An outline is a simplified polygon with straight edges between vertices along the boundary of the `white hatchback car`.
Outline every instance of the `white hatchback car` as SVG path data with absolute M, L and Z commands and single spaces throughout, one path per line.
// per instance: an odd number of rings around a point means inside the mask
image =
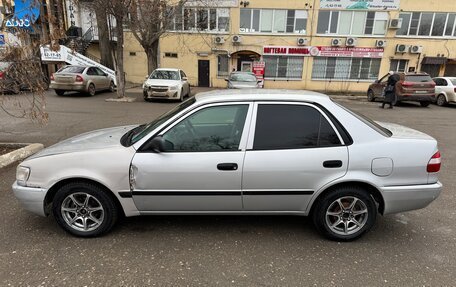
M 27 159 L 18 166 L 16 181 L 13 186 L 14 193 L 27 209 L 43 216 L 52 213 L 62 228 L 75 235 L 87 237 L 100 235 L 111 229 L 120 215 L 131 216 L 153 214 L 279 214 L 311 216 L 318 230 L 330 239 L 348 241 L 359 237 L 374 225 L 377 213 L 388 214 L 423 208 L 439 196 L 442 186 L 438 179 L 441 161 L 436 140 L 424 133 L 399 125 L 374 122 L 334 102 L 326 95 L 305 91 L 246 90 L 225 90 L 198 94 L 148 124 L 99 130 L 74 137 L 47 148 Z
M 451 103 L 455 103 L 456 101 L 456 77 L 439 77 L 435 78 L 432 78 L 436 85 L 435 88 L 436 104 L 440 106 L 447 105 L 445 104 Z
M 191 93 L 190 88 L 186 74 L 182 70 L 178 69 L 167 69 L 161 68 L 153 71 L 149 77 L 146 80 L 143 85 L 143 95 L 145 100 L 149 101 L 153 99 L 169 99 L 174 100 L 183 101 L 185 97 L 189 97 Z

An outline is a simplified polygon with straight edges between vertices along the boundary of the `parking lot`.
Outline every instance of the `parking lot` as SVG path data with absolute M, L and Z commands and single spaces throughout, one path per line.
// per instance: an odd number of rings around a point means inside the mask
M 425 209 L 401 214 L 379 217 L 373 229 L 358 241 L 347 243 L 330 242 L 317 233 L 308 218 L 284 216 L 166 216 L 140 217 L 123 219 L 112 232 L 100 238 L 86 239 L 76 238 L 62 231 L 52 217 L 42 218 L 25 211 L 12 194 L 11 185 L 15 178 L 15 165 L 0 170 L 0 242 L 0 286 L 145 286 L 149 285 L 166 286 L 298 286 L 399 286 L 445 286 L 454 285 L 454 274 L 456 270 L 456 197 L 453 191 L 456 181 L 454 174 L 456 167 L 456 129 L 452 119 L 456 116 L 456 106 L 440 107 L 432 105 L 424 109 L 417 104 L 403 104 L 391 110 L 379 108 L 380 103 L 369 103 L 364 99 L 336 96 L 335 100 L 378 121 L 388 121 L 408 126 L 429 134 L 438 140 L 443 162 L 440 176 L 444 189 L 440 197 Z M 74 135 L 99 128 L 148 122 L 177 104 L 170 102 L 144 102 L 140 94 L 131 94 L 139 99 L 132 103 L 104 102 L 114 94 L 104 93 L 92 97 L 78 96 L 57 96 L 49 92 L 47 98 L 47 111 L 50 117 L 48 125 L 36 125 L 25 119 L 17 119 L 0 112 L 0 142 L 39 142 L 47 146 Z

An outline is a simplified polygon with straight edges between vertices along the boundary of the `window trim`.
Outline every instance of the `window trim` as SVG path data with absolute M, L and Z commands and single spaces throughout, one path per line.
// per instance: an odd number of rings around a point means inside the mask
M 180 29 L 176 29 L 176 13 L 174 15 L 172 23 L 172 28 L 166 32 L 173 33 L 196 33 L 219 34 L 230 34 L 231 22 L 231 9 L 227 7 L 204 7 L 186 6 L 182 6 L 180 15 L 182 20 Z M 207 29 L 203 30 L 198 30 L 198 14 L 197 16 L 199 10 L 205 10 L 207 14 Z M 194 16 L 194 28 L 185 31 L 185 9 L 188 9 L 192 11 Z M 216 21 L 215 25 L 216 29 L 214 30 L 210 30 L 210 9 L 216 9 Z M 219 18 L 221 17 L 228 18 L 228 23 L 227 27 L 225 31 L 219 30 Z M 221 12 L 218 12 L 223 9 L 228 11 L 228 17 L 220 16 Z M 179 8 L 177 5 L 174 9 Z
M 340 81 L 347 82 L 345 81 L 354 82 L 371 82 L 379 77 L 382 58 L 375 58 L 353 57 L 314 57 L 314 60 L 312 64 L 311 77 L 313 81 Z M 326 78 L 327 68 L 328 67 L 327 63 L 329 58 L 333 58 L 336 59 L 336 68 L 337 66 L 337 59 L 351 59 L 349 70 L 348 78 Z M 361 79 L 360 80 L 359 76 L 362 72 L 362 61 L 358 69 L 358 78 L 350 78 L 352 65 L 353 65 L 353 59 L 357 59 L 364 60 L 369 59 L 370 61 L 369 66 L 368 75 L 371 74 L 372 68 L 372 60 L 379 60 L 378 71 L 376 76 L 371 78 Z M 318 77 L 314 77 L 315 58 L 324 59 L 326 60 L 324 67 L 325 67 L 325 78 Z
M 238 150 L 228 150 L 206 151 L 165 151 L 161 153 L 171 154 L 178 153 L 180 154 L 185 153 L 195 153 L 232 152 L 246 151 L 246 145 L 249 132 L 250 121 L 252 120 L 253 107 L 253 103 L 250 101 L 238 101 L 236 102 L 231 102 L 215 103 L 207 104 L 196 107 L 192 110 L 186 113 L 165 126 L 159 128 L 157 133 L 148 138 L 144 143 L 145 144 L 150 140 L 158 136 L 162 136 L 171 129 L 194 114 L 203 109 L 218 106 L 246 105 L 248 105 L 248 109 L 245 121 L 242 135 L 240 140 Z M 148 150 L 143 152 L 149 152 Z
M 321 11 L 325 11 L 329 12 L 328 33 L 318 33 L 318 29 L 315 35 L 320 36 L 327 36 L 332 37 L 336 36 L 347 37 L 364 37 L 369 38 L 386 36 L 388 32 L 388 26 L 385 27 L 385 32 L 382 34 L 375 34 L 374 32 L 378 21 L 385 21 L 377 19 L 379 18 L 377 13 L 389 13 L 384 11 L 374 11 L 344 10 L 318 10 Z M 374 12 L 373 24 L 372 29 L 372 33 L 370 34 L 362 33 L 364 34 L 353 34 L 353 31 L 355 15 L 356 12 L 361 13 L 366 13 L 366 17 L 365 17 L 362 30 L 365 31 L 366 27 L 367 17 L 367 12 Z M 342 12 L 351 12 L 351 17 L 350 30 L 348 34 L 343 34 L 339 33 L 340 21 L 341 20 L 340 13 Z M 333 13 L 335 12 L 339 13 L 337 17 L 337 21 L 336 30 L 338 30 L 334 33 L 331 33 L 331 26 L 333 19 Z M 390 18 L 388 14 L 386 20 L 388 25 Z M 318 17 L 317 25 L 318 27 L 319 15 Z
M 309 13 L 307 9 L 294 9 L 272 8 L 240 8 L 240 11 L 245 9 L 246 10 L 250 10 L 250 26 L 249 30 L 251 30 L 253 26 L 253 15 L 254 10 L 259 10 L 259 31 L 252 32 L 250 31 L 241 31 L 241 29 L 246 29 L 239 26 L 239 34 L 254 35 L 288 35 L 292 36 L 301 35 L 308 35 L 307 25 L 309 21 Z M 307 18 L 297 18 L 295 13 L 293 25 L 293 31 L 296 31 L 296 19 L 306 19 L 306 25 L 304 33 L 299 33 L 293 32 L 291 33 L 286 31 L 287 27 L 288 10 L 292 10 L 297 11 L 303 11 L 307 14 Z M 285 18 L 285 28 L 284 32 L 280 32 L 274 31 L 274 26 L 276 10 L 286 11 Z M 271 31 L 265 32 L 261 32 L 261 25 L 262 15 L 261 10 L 272 10 L 271 25 Z
M 315 149 L 328 148 L 346 146 L 351 144 L 349 141 L 347 144 L 334 123 L 331 117 L 328 116 L 327 112 L 319 104 L 307 102 L 287 101 L 255 101 L 253 106 L 251 120 L 249 130 L 248 139 L 246 147 L 246 151 L 265 151 L 288 150 Z M 341 144 L 328 146 L 305 147 L 295 148 L 288 148 L 266 149 L 255 149 L 253 148 L 255 137 L 255 132 L 259 105 L 299 105 L 308 106 L 315 109 L 327 120 L 331 127 L 338 137 Z
M 456 12 L 450 12 L 430 11 L 404 11 L 399 13 L 398 18 L 402 14 L 406 14 L 410 15 L 410 20 L 406 31 L 406 35 L 395 35 L 395 37 L 402 38 L 409 38 L 428 39 L 433 38 L 437 39 L 448 38 L 456 38 L 456 19 L 454 21 L 451 35 L 445 35 L 448 22 L 450 14 L 455 14 L 455 18 L 456 16 Z M 434 26 L 435 14 L 446 14 L 445 24 L 443 30 L 442 36 L 433 36 L 432 33 Z M 419 35 L 419 31 L 421 23 L 422 15 L 424 13 L 433 13 L 431 24 L 429 35 Z M 420 15 L 419 20 L 417 26 L 417 30 L 416 35 L 409 35 L 411 26 L 413 13 L 419 13 Z

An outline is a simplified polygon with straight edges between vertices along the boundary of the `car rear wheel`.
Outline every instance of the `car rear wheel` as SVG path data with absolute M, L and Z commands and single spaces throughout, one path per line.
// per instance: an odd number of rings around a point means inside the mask
M 107 232 L 113 227 L 117 220 L 118 216 L 118 209 L 113 199 L 98 186 L 84 182 L 76 182 L 63 186 L 57 193 L 53 201 L 53 213 L 58 224 L 66 231 L 74 235 L 82 237 L 93 237 L 101 235 Z
M 445 96 L 442 94 L 441 94 L 437 97 L 436 104 L 439 106 L 443 106 L 447 104 L 447 102 Z
M 92 83 L 91 83 L 88 88 L 88 91 L 87 91 L 90 96 L 94 96 L 96 92 L 96 89 L 94 84 Z
M 376 204 L 369 194 L 359 187 L 354 186 L 352 187 L 341 187 L 323 196 L 318 202 L 313 213 L 313 220 L 315 225 L 319 232 L 329 239 L 339 241 L 351 241 L 356 239 L 371 229 L 375 222 L 377 213 Z
M 55 93 L 59 96 L 63 96 L 65 92 L 64 90 L 55 90 Z
M 367 98 L 369 102 L 374 102 L 375 100 L 375 96 L 373 91 L 371 90 L 369 90 L 367 94 Z
M 431 102 L 425 101 L 424 102 L 420 102 L 420 105 L 423 107 L 428 107 L 430 103 Z

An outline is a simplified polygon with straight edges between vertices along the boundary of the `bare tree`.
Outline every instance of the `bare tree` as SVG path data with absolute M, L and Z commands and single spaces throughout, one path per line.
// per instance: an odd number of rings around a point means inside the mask
M 98 31 L 99 47 L 101 59 L 101 64 L 111 69 L 115 68 L 114 67 L 113 58 L 113 54 L 111 42 L 110 31 L 110 27 L 108 23 L 107 5 L 105 0 L 94 0 L 92 8 L 95 13 L 96 17 Z

